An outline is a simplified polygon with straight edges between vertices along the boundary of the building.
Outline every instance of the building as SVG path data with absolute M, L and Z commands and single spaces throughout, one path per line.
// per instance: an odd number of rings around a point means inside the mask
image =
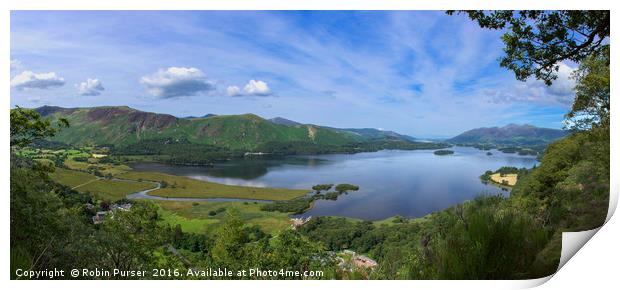
M 376 267 L 378 263 L 374 260 L 369 258 L 369 257 L 362 255 L 355 255 L 352 260 L 356 267 L 361 268 L 369 268 L 371 269 Z
M 119 210 L 124 211 L 128 211 L 131 209 L 132 205 L 131 203 L 125 203 L 121 204 L 113 204 L 109 206 L 109 210 L 107 211 L 98 211 L 95 216 L 92 217 L 93 223 L 95 224 L 99 224 L 103 223 L 104 220 L 106 215 L 112 215 L 115 211 Z
M 114 204 L 110 205 L 110 210 L 114 211 L 115 210 L 119 210 L 128 211 L 131 209 L 132 205 L 131 203 L 125 203 L 123 204 Z
M 93 223 L 95 224 L 99 224 L 103 223 L 105 217 L 108 213 L 110 211 L 98 211 L 95 216 L 92 217 Z
M 293 228 L 297 228 L 303 225 L 309 221 L 310 221 L 311 217 L 310 215 L 309 217 L 303 218 L 304 217 L 298 218 L 293 218 L 291 219 L 291 223 L 293 227 Z
M 352 271 L 360 269 L 364 269 L 373 270 L 378 264 L 376 261 L 366 256 L 357 254 L 356 252 L 349 250 L 344 250 L 335 258 L 338 262 L 338 266 L 343 270 L 348 271 Z

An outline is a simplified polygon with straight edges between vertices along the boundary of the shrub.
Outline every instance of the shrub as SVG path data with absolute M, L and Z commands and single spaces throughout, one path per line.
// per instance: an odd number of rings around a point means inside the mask
M 336 191 L 342 194 L 343 193 L 349 191 L 355 191 L 359 190 L 359 186 L 343 183 L 345 184 L 338 184 L 335 188 Z

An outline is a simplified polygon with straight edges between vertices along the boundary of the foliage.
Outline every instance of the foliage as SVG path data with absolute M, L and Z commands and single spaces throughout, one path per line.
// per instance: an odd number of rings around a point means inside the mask
M 312 197 L 302 197 L 287 201 L 276 201 L 262 205 L 261 210 L 268 211 L 277 211 L 287 213 L 299 214 L 304 212 L 310 208 L 312 203 L 316 199 L 316 195 Z
M 533 76 L 549 85 L 556 79 L 560 61 L 568 61 L 579 62 L 593 55 L 601 54 L 610 35 L 610 11 L 588 10 L 565 10 L 559 11 L 524 10 L 520 11 L 463 11 L 458 13 L 465 13 L 483 28 L 492 29 L 507 29 L 501 40 L 505 43 L 504 54 L 500 59 L 500 65 L 514 72 L 517 79 L 524 81 Z M 454 10 L 447 13 L 453 14 Z
M 575 95 L 575 99 L 570 112 L 566 114 L 567 121 L 565 122 L 568 128 L 579 130 L 586 130 L 595 127 L 610 127 L 610 47 L 606 44 L 600 54 L 592 55 L 581 62 L 574 75 L 576 80 Z
M 139 140 L 138 142 L 121 147 L 115 146 L 112 151 L 113 154 L 122 156 L 145 155 L 154 155 L 158 161 L 174 164 L 197 165 L 209 165 L 218 160 L 224 160 L 236 156 L 241 156 L 243 152 L 237 152 L 216 146 L 205 144 L 192 143 L 186 139 L 181 139 L 166 138 L 160 139 Z
M 359 190 L 359 186 L 345 183 L 341 184 L 336 185 L 335 190 L 340 193 L 342 194 L 342 193 L 350 191 L 355 191 Z
M 330 189 L 335 185 L 332 184 L 317 184 L 312 187 L 312 189 L 316 191 L 317 194 L 321 192 L 322 191 L 326 191 Z
M 42 117 L 35 111 L 28 109 L 24 109 L 20 107 L 10 110 L 10 146 L 24 147 L 36 140 L 38 140 L 54 136 L 62 127 L 69 127 L 69 124 L 67 120 L 63 118 L 59 118 L 54 128 L 49 120 L 40 118 Z
M 159 224 L 160 217 L 158 216 L 156 206 L 149 202 L 138 202 L 133 205 L 130 211 L 126 211 L 118 210 L 112 213 L 113 218 L 106 218 L 100 229 L 96 232 L 94 244 L 98 246 L 98 250 L 103 254 L 99 258 L 94 264 L 104 269 L 117 269 L 125 271 L 139 269 L 153 269 L 156 265 L 157 258 L 153 253 L 168 242 L 164 229 Z
M 206 258 L 205 265 L 212 267 L 225 267 L 234 271 L 251 268 L 268 269 L 282 269 L 286 271 L 296 271 L 321 270 L 333 275 L 335 267 L 335 262 L 324 250 L 319 244 L 310 241 L 293 230 L 284 230 L 274 237 L 264 235 L 260 236 L 254 235 L 246 228 L 241 220 L 233 213 L 229 213 L 227 220 L 218 228 L 212 248 Z M 253 277 L 253 279 L 299 279 L 303 277 Z M 330 278 L 330 275 L 316 278 Z

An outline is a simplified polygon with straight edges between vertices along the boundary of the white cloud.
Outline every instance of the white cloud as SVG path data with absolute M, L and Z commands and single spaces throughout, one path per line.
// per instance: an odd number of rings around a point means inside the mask
M 574 93 L 575 81 L 572 76 L 575 69 L 561 62 L 557 73 L 558 77 L 550 86 L 545 85 L 543 81 L 530 79 L 525 82 L 520 82 L 516 84 L 508 89 L 488 89 L 484 90 L 484 94 L 490 98 L 489 102 L 497 103 L 525 102 L 547 104 L 553 104 L 567 106 L 571 105 L 574 98 Z
M 272 94 L 270 89 L 266 82 L 252 79 L 243 87 L 243 91 L 237 86 L 228 86 L 226 90 L 226 94 L 231 97 L 244 96 L 268 96 Z
M 270 88 L 268 87 L 267 83 L 264 82 L 259 80 L 255 80 L 251 79 L 244 87 L 244 91 L 246 94 L 260 96 L 267 96 L 271 94 Z
M 11 71 L 15 70 L 19 70 L 23 68 L 22 67 L 21 61 L 20 61 L 17 59 L 11 59 L 10 62 L 10 69 Z
M 153 96 L 164 98 L 172 98 L 186 96 L 192 96 L 202 92 L 210 91 L 215 89 L 215 85 L 211 81 L 207 80 L 203 72 L 197 68 L 175 67 L 170 67 L 166 69 L 161 69 L 151 75 L 142 77 L 140 82 L 145 85 L 147 89 Z
M 79 84 L 74 85 L 77 89 L 79 94 L 83 96 L 96 96 L 101 94 L 101 92 L 105 90 L 101 83 L 98 79 L 90 79 L 90 78 L 85 81 L 86 82 L 82 82 Z
M 10 82 L 11 87 L 22 89 L 32 88 L 45 89 L 62 86 L 66 83 L 62 77 L 57 76 L 55 72 L 41 73 L 38 74 L 31 71 L 24 71 L 13 78 Z
M 231 97 L 240 96 L 242 95 L 240 88 L 236 86 L 229 86 L 226 91 L 227 95 Z
M 574 93 L 575 81 L 572 76 L 575 70 L 564 63 L 560 63 L 559 68 L 557 72 L 558 78 L 553 81 L 552 85 L 548 87 L 548 92 L 554 95 L 561 96 L 569 95 Z

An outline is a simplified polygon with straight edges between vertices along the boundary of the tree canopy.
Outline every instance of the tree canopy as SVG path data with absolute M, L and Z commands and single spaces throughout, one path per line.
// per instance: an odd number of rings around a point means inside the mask
M 528 10 L 516 11 L 505 10 L 495 11 L 477 11 L 460 11 L 456 13 L 465 13 L 481 27 L 494 30 L 507 29 L 502 39 L 505 44 L 504 50 L 505 55 L 500 58 L 500 65 L 514 72 L 517 79 L 523 81 L 532 76 L 543 81 L 549 85 L 556 79 L 560 61 L 572 61 L 578 63 L 592 55 L 597 55 L 603 52 L 610 35 L 610 11 L 583 10 L 555 11 Z M 456 11 L 446 11 L 450 16 Z
M 50 121 L 46 119 L 42 119 L 38 112 L 30 109 L 25 109 L 20 107 L 10 110 L 10 146 L 15 146 L 22 147 L 27 145 L 36 140 L 54 136 L 58 130 L 64 127 L 69 127 L 69 123 L 66 119 L 60 118 L 55 126 L 52 125 Z
M 575 99 L 570 112 L 566 116 L 566 126 L 572 129 L 587 130 L 594 126 L 605 127 L 609 127 L 610 121 L 610 53 L 609 46 L 605 46 L 600 54 L 593 55 L 587 58 L 581 63 L 574 75 L 576 81 L 575 94 Z

